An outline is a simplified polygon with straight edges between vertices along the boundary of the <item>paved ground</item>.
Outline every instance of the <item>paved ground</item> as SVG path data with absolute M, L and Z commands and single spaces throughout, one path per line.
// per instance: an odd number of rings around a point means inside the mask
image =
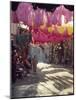
M 73 94 L 73 71 L 72 67 L 69 67 L 65 66 L 65 67 L 57 65 L 52 65 L 54 64 L 50 65 L 50 64 L 39 63 L 37 66 L 37 72 L 35 75 L 34 73 L 29 76 L 24 78 L 25 79 L 20 80 L 16 80 L 18 81 L 13 85 L 13 97 L 28 97 L 43 96 L 47 96 L 62 95 Z

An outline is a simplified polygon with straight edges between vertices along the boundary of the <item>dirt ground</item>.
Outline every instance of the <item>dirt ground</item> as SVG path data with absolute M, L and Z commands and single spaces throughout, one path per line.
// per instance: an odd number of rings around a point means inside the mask
M 50 64 L 42 63 L 38 63 L 37 66 L 37 71 L 36 73 L 32 73 L 28 76 L 24 78 L 21 80 L 17 80 L 15 84 L 12 87 L 12 96 L 13 98 L 26 97 L 32 97 L 47 96 L 63 95 L 73 94 L 73 68 L 71 67 L 64 66 L 66 67 L 60 65 Z

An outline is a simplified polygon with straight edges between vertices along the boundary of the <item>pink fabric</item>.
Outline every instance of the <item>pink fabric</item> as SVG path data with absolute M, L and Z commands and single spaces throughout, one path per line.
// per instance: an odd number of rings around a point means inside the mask
M 56 8 L 54 12 L 52 14 L 50 11 L 48 15 L 48 11 L 46 11 L 42 9 L 38 8 L 35 10 L 34 11 L 33 7 L 31 3 L 20 3 L 16 11 L 17 12 L 13 12 L 12 10 L 11 14 L 13 22 L 16 22 L 18 19 L 18 21 L 22 21 L 26 24 L 30 25 L 31 27 L 32 23 L 31 23 L 33 19 L 34 22 L 36 27 L 37 26 L 38 26 L 46 22 L 45 21 L 44 19 L 43 21 L 44 12 L 47 20 L 47 25 L 58 24 L 60 25 L 61 23 L 61 15 L 64 15 L 66 20 L 66 22 L 70 21 L 72 16 L 73 16 L 73 12 L 72 12 L 67 9 L 62 5 Z
M 38 30 L 37 29 L 33 31 L 35 32 L 32 33 L 33 38 L 35 42 L 43 42 L 41 43 L 48 42 L 56 42 L 63 41 L 70 37 L 67 33 L 67 31 L 64 32 L 63 35 L 60 34 L 56 31 L 51 32 L 53 33 L 47 33 L 47 34 L 42 31 L 39 29 Z M 37 33 L 36 31 L 36 30 L 37 30 Z
M 59 34 L 56 28 L 55 29 L 52 33 L 51 33 L 47 31 L 47 27 L 53 24 L 55 25 L 56 24 L 61 25 L 61 16 L 64 15 L 66 20 L 66 23 L 71 20 L 72 20 L 73 12 L 72 12 L 67 9 L 62 5 L 56 8 L 54 12 L 53 13 L 49 12 L 49 13 L 46 11 L 42 9 L 38 8 L 35 10 L 33 8 L 32 4 L 28 3 L 20 3 L 16 11 L 16 12 L 11 11 L 11 21 L 14 22 L 22 21 L 26 24 L 30 26 L 32 26 L 32 22 L 33 23 L 35 28 L 33 30 L 34 32 L 32 34 L 35 42 L 43 42 L 41 43 L 46 42 L 53 42 L 57 41 L 55 42 L 61 41 L 68 38 L 69 37 L 66 31 L 65 33 L 64 31 L 63 35 Z M 42 24 L 46 24 L 46 28 L 45 28 L 41 30 L 39 27 L 40 25 L 44 25 Z M 45 19 L 44 17 L 45 15 Z
M 59 19 L 61 19 L 61 15 L 64 15 L 65 17 L 66 22 L 70 21 L 72 16 L 73 16 L 73 12 L 72 12 L 67 9 L 62 5 L 58 7 L 57 7 L 53 14 L 55 17 L 56 15 L 57 21 L 58 22 L 56 23 L 61 24 L 61 20 Z
M 10 14 L 10 16 L 11 22 L 16 23 L 18 23 L 18 20 L 17 15 L 15 11 L 11 11 Z
M 31 4 L 29 3 L 20 3 L 16 11 L 17 15 L 19 21 L 22 21 L 26 24 L 28 24 L 28 17 L 30 13 L 33 8 Z

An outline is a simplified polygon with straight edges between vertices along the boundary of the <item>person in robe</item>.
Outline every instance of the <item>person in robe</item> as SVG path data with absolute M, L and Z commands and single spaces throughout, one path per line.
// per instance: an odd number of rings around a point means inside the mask
M 19 31 L 20 32 L 16 34 L 16 39 L 15 37 L 17 47 L 19 48 L 20 54 L 21 54 L 24 65 L 26 67 L 25 70 L 26 68 L 28 73 L 29 71 L 28 70 L 31 66 L 31 65 L 27 58 L 28 55 L 29 45 L 32 39 L 32 36 L 30 30 L 29 32 L 29 28 L 26 24 L 25 26 L 23 22 L 20 22 L 18 26 Z

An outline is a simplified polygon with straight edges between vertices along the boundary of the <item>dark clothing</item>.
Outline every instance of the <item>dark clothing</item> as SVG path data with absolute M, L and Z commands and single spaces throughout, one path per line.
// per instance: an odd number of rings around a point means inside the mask
M 32 40 L 32 36 L 31 33 L 23 33 L 21 34 L 17 34 L 16 37 L 16 44 L 21 47 L 26 46 L 26 42 L 27 44 Z
M 15 57 L 16 54 L 15 54 L 14 50 L 16 50 L 16 53 L 20 56 L 22 57 L 23 66 L 26 67 L 27 67 L 28 70 L 29 69 L 28 66 L 29 68 L 29 64 L 26 63 L 26 61 L 28 53 L 28 47 L 30 46 L 28 46 L 32 39 L 32 37 L 31 33 L 25 32 L 26 33 L 17 34 L 15 38 L 15 42 L 16 48 L 13 44 L 13 41 L 12 43 L 11 47 L 12 46 L 11 50 L 12 48 L 12 82 L 15 82 L 16 80 L 16 76 L 17 72 L 16 74 L 17 68 L 17 59 L 16 61 L 17 57 L 18 56 Z M 23 74 L 23 71 L 20 71 L 18 74 L 22 77 L 21 75 Z M 21 65 L 18 66 L 21 67 Z
M 15 56 L 14 50 L 17 48 L 13 45 L 13 41 L 11 41 L 11 51 L 12 49 L 11 58 L 11 72 L 12 82 L 13 84 L 16 80 L 16 65 L 14 59 L 14 54 Z

